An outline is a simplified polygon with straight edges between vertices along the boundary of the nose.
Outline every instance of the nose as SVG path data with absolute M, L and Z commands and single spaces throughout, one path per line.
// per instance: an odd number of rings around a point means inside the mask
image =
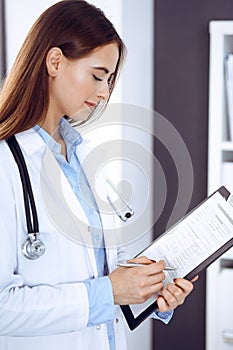
M 97 93 L 98 93 L 98 97 L 99 99 L 107 101 L 109 98 L 110 94 L 109 87 L 108 83 L 104 83 L 99 89 Z

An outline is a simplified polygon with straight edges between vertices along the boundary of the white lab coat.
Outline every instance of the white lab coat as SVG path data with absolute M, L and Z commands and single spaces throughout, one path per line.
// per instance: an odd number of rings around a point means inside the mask
M 53 191 L 53 184 L 45 181 L 41 192 L 42 181 L 40 175 L 42 163 L 47 147 L 41 138 L 35 131 L 31 129 L 16 136 L 23 152 L 30 176 L 38 214 L 41 239 L 47 248 L 45 254 L 37 260 L 29 260 L 22 255 L 21 247 L 27 236 L 22 188 L 17 166 L 5 141 L 0 141 L 0 350 L 23 350 L 27 349 L 40 350 L 54 349 L 59 350 L 85 350 L 89 349 L 104 350 L 109 348 L 106 328 L 105 324 L 87 328 L 89 308 L 86 288 L 82 281 L 97 276 L 97 269 L 93 250 L 68 238 L 61 232 L 51 216 L 44 203 L 43 193 L 49 196 L 55 208 L 59 208 L 59 202 Z M 119 306 L 115 306 L 115 322 L 116 350 L 126 350 L 126 345 L 122 316 Z M 68 181 L 63 177 L 64 192 L 70 199 L 70 208 L 75 208 L 76 215 L 83 215 L 81 208 L 69 185 Z M 107 250 L 107 259 L 110 272 L 114 269 L 117 260 L 123 251 L 113 248 Z M 52 155 L 48 152 L 52 166 L 58 166 Z M 89 240 L 88 232 L 85 232 L 84 239 Z M 66 212 L 65 207 L 60 213 Z

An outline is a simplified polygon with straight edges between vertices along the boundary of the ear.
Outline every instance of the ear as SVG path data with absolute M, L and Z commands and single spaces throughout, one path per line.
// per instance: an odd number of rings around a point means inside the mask
M 50 49 L 47 55 L 46 62 L 47 71 L 49 76 L 53 77 L 57 77 L 56 76 L 59 71 L 62 60 L 64 56 L 60 48 L 56 47 L 54 47 Z

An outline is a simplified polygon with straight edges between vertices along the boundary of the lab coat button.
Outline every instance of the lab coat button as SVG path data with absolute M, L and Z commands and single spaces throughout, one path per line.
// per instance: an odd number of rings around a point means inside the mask
M 117 319 L 116 317 L 116 323 L 120 322 L 119 321 L 118 317 Z
M 101 329 L 101 325 L 97 325 L 99 326 L 96 326 L 96 330 L 100 330 Z

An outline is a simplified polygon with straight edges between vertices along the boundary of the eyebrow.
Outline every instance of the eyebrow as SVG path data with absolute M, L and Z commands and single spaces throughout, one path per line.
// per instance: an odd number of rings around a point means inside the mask
M 95 67 L 95 66 L 92 68 L 103 71 L 107 74 L 109 73 L 109 70 L 105 67 Z

